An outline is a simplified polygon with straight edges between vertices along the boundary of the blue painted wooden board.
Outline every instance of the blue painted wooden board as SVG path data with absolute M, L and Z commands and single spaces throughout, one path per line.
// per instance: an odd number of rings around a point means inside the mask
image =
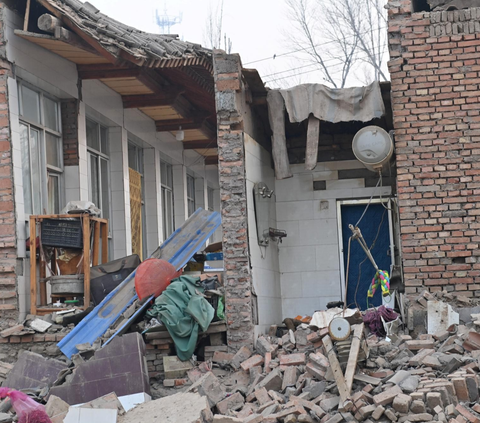
M 128 307 L 138 298 L 135 292 L 134 280 L 136 271 L 134 271 L 64 338 L 58 345 L 61 351 L 69 358 L 78 351 L 76 345 L 84 343 L 92 343 L 104 334 Z M 160 258 L 169 262 L 178 270 L 184 267 L 193 255 L 198 251 L 221 224 L 221 215 L 217 212 L 210 212 L 199 208 L 191 217 L 164 242 L 151 256 L 151 258 Z

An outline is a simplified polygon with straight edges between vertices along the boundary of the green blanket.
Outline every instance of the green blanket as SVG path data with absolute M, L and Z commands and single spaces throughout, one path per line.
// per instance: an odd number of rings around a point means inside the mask
M 198 277 L 181 276 L 173 281 L 160 296 L 156 299 L 153 307 L 147 311 L 147 316 L 152 318 L 154 317 L 162 321 L 175 343 L 178 358 L 183 361 L 189 360 L 192 356 L 198 339 L 199 327 L 204 331 L 207 330 L 214 316 L 215 310 L 201 294 L 204 290 Z

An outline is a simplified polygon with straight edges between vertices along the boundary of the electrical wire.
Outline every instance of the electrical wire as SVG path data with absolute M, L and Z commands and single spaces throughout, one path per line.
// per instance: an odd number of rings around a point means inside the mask
M 317 63 L 311 63 L 313 64 L 306 65 L 284 70 L 265 75 L 262 75 L 262 78 L 266 78 L 280 74 L 300 69 L 303 69 L 308 68 L 314 66 L 319 66 L 319 64 Z M 337 58 L 330 58 L 324 60 L 323 63 L 327 63 L 333 61 L 341 61 L 341 59 Z M 379 48 L 383 48 L 388 46 L 387 42 L 379 47 Z M 363 56 L 365 57 L 358 58 L 356 59 L 361 59 L 360 60 L 368 58 L 370 56 Z M 383 52 L 378 52 L 377 55 L 379 55 L 385 53 L 385 51 L 381 51 Z M 333 66 L 338 66 L 342 64 L 342 63 L 337 64 L 339 65 L 335 65 Z
M 273 54 L 273 56 L 269 56 L 261 59 L 257 59 L 253 61 L 245 63 L 244 65 L 248 65 L 274 59 L 278 57 L 280 57 L 295 53 L 302 51 L 306 51 L 308 49 L 306 48 L 299 48 L 299 49 L 288 52 L 277 54 Z M 333 43 L 337 42 L 337 40 L 331 40 L 326 42 L 325 42 L 314 45 L 312 48 L 314 48 L 327 45 Z M 380 27 L 374 30 L 375 31 L 379 31 L 385 29 L 387 29 L 387 27 Z M 358 35 L 363 35 L 368 34 L 372 31 L 370 30 L 365 32 Z M 352 35 L 350 36 L 344 38 L 346 39 L 351 38 L 355 36 L 356 35 Z
M 317 68 L 306 71 L 294 74 L 280 77 L 281 78 L 272 78 L 263 82 L 266 84 L 293 77 L 305 74 L 311 73 L 316 71 L 320 71 L 321 70 Z M 365 56 L 357 58 L 359 60 L 363 60 L 368 58 L 370 56 Z M 379 52 L 377 55 L 379 56 L 385 52 Z M 313 64 L 307 66 L 312 66 L 314 65 L 319 66 L 319 64 Z M 287 69 L 286 71 L 282 71 L 282 73 L 287 72 L 289 71 Z M 342 66 L 341 62 L 340 64 L 334 66 Z M 297 69 L 299 68 L 294 68 L 291 70 Z M 341 60 L 339 59 L 334 59 L 337 60 Z M 331 70 L 333 67 L 329 69 Z M 300 67 L 303 68 L 305 67 Z M 270 74 L 273 75 L 275 74 Z

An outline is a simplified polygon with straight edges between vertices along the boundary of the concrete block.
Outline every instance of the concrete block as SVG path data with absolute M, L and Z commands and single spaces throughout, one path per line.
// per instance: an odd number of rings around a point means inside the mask
M 297 382 L 299 372 L 296 366 L 289 366 L 284 372 L 283 378 L 282 391 L 284 391 L 288 387 L 295 386 Z
M 271 344 L 265 337 L 262 336 L 257 339 L 256 344 L 256 349 L 257 353 L 263 356 L 267 353 L 271 353 L 274 349 L 274 348 Z
M 392 407 L 398 412 L 403 414 L 407 414 L 409 412 L 412 399 L 409 395 L 406 395 L 401 393 L 397 395 L 396 395 L 393 401 Z
M 237 370 L 240 368 L 241 363 L 248 359 L 252 354 L 252 351 L 246 346 L 242 346 L 237 352 L 234 356 L 231 362 L 232 367 Z
M 283 381 L 281 373 L 279 369 L 275 369 L 267 375 L 256 387 L 256 389 L 264 388 L 268 391 L 272 390 L 275 391 L 279 391 L 281 390 Z
M 52 420 L 59 421 L 63 421 L 67 414 L 69 410 L 70 406 L 64 401 L 58 397 L 51 395 L 48 400 L 45 406 L 45 410 L 47 414 Z
M 294 366 L 301 365 L 306 363 L 306 358 L 304 353 L 298 353 L 294 354 L 287 354 L 280 356 L 280 365 L 290 366 Z
M 168 416 L 168 423 L 186 423 L 209 422 L 213 421 L 213 415 L 211 411 L 208 399 L 204 396 L 193 393 L 180 393 L 165 397 L 139 405 L 122 416 L 118 418 L 118 423 L 143 423 L 152 421 L 156 418 L 159 422 L 164 420 L 164 416 Z
M 253 367 L 259 366 L 260 365 L 264 363 L 264 357 L 258 354 L 249 358 L 243 362 L 242 362 L 240 366 L 244 371 L 248 371 Z
M 190 370 L 194 367 L 190 361 L 182 361 L 176 356 L 163 356 L 163 362 L 165 377 L 167 379 L 177 379 L 184 378 L 189 370 Z
M 420 400 L 414 400 L 412 403 L 410 408 L 412 413 L 420 414 L 421 413 L 425 413 L 426 411 L 426 407 L 424 401 Z
M 437 392 L 428 392 L 426 395 L 426 399 L 428 407 L 432 410 L 434 410 L 437 406 L 441 408 L 442 409 L 444 408 L 441 394 Z
M 325 371 L 330 367 L 330 365 L 328 359 L 324 355 L 319 352 L 315 352 L 317 353 L 311 353 L 308 357 L 309 361 L 313 363 L 321 369 Z
M 225 415 L 229 413 L 229 410 L 236 411 L 242 408 L 245 402 L 244 398 L 238 391 L 232 395 L 217 403 L 216 407 L 221 414 Z
M 390 388 L 383 392 L 374 396 L 373 399 L 375 404 L 378 405 L 383 405 L 381 406 L 387 405 L 393 402 L 394 398 L 398 395 L 403 393 L 402 392 L 401 388 L 395 385 L 394 387 Z
M 208 372 L 200 379 L 191 386 L 187 391 L 188 393 L 197 392 L 201 395 L 207 397 L 210 407 L 214 407 L 217 403 L 223 400 L 225 396 L 225 389 L 217 378 L 212 372 Z
M 398 420 L 396 415 L 394 411 L 391 409 L 386 409 L 384 413 L 387 418 L 392 422 L 396 422 Z
M 380 405 L 379 407 L 378 405 L 372 414 L 371 417 L 375 420 L 379 420 L 382 416 L 384 413 L 385 409 L 384 407 Z

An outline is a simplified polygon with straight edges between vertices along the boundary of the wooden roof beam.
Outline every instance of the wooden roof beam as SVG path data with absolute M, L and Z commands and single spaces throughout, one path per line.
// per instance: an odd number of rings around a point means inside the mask
M 192 112 L 191 116 L 182 119 L 178 119 L 160 120 L 156 121 L 157 132 L 164 132 L 177 131 L 181 125 L 183 130 L 200 130 L 204 127 L 207 127 L 206 119 L 209 117 L 207 113 L 201 112 L 195 111 L 197 112 Z M 216 133 L 212 132 L 212 139 L 216 137 Z
M 183 146 L 185 150 L 189 150 L 217 148 L 217 140 L 215 139 L 208 139 L 204 140 L 183 141 Z
M 79 78 L 83 80 L 113 79 L 118 78 L 138 77 L 141 72 L 141 68 L 120 68 L 115 66 L 109 65 L 98 66 L 82 65 L 77 66 Z
M 218 155 L 216 156 L 206 156 L 204 161 L 205 163 L 205 165 L 218 165 Z
M 164 87 L 163 91 L 159 94 L 141 95 L 127 95 L 122 97 L 124 108 L 136 108 L 151 107 L 168 106 L 172 106 L 179 95 L 185 91 L 183 87 Z

